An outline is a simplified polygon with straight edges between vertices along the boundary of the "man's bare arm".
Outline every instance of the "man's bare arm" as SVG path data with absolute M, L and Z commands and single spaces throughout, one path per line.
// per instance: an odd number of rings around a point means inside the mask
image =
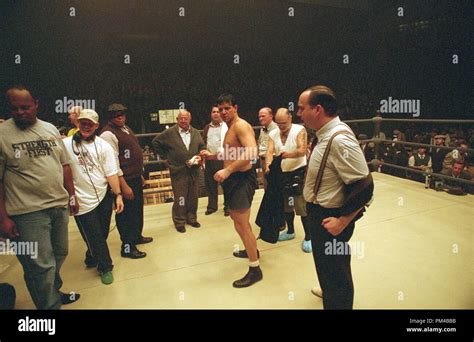
M 69 203 L 70 211 L 71 215 L 75 215 L 78 213 L 79 209 L 79 204 L 76 198 L 75 193 L 72 170 L 69 164 L 65 164 L 67 165 L 63 165 L 63 185 L 67 192 L 68 192 L 69 198 Z
M 8 238 L 12 238 L 18 236 L 19 236 L 15 223 L 9 217 L 5 207 L 4 188 L 4 186 L 3 181 L 0 181 L 0 233 L 2 233 Z
M 301 157 L 306 156 L 307 144 L 307 136 L 306 129 L 303 129 L 298 133 L 297 138 L 297 150 L 292 152 L 284 152 L 282 153 L 282 157 L 283 159 L 290 158 L 297 158 Z
M 273 140 L 269 137 L 268 140 L 267 150 L 265 160 L 265 170 L 262 171 L 266 172 L 267 171 L 273 160 L 274 148 L 274 144 Z

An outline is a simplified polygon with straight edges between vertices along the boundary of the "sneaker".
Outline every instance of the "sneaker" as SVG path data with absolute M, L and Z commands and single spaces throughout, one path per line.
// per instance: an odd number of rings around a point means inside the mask
M 279 234 L 278 241 L 284 241 L 291 240 L 295 238 L 295 233 L 289 234 L 286 232 L 284 232 Z
M 247 274 L 241 279 L 237 280 L 233 282 L 233 287 L 237 288 L 241 288 L 248 287 L 259 281 L 263 279 L 263 275 L 261 270 L 259 266 L 255 267 L 249 267 L 249 270 Z
M 104 273 L 101 276 L 101 280 L 103 284 L 108 285 L 112 284 L 114 280 L 113 275 L 111 271 Z
M 320 298 L 323 298 L 323 294 L 322 289 L 317 286 L 311 289 L 312 294 Z
M 303 240 L 302 245 L 302 250 L 306 253 L 312 253 L 312 247 L 311 240 Z

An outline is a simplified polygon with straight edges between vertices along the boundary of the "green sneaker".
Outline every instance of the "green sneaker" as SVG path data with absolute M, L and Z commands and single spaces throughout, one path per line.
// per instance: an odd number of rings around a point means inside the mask
M 108 285 L 112 284 L 114 280 L 113 275 L 111 271 L 104 273 L 101 276 L 101 280 L 103 284 Z

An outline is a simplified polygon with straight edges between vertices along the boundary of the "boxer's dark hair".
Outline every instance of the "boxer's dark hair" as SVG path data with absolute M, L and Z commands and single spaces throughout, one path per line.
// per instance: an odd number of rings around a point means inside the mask
M 237 103 L 236 99 L 233 95 L 229 94 L 222 94 L 218 97 L 217 102 L 218 104 L 227 103 L 231 104 L 233 106 L 237 105 Z

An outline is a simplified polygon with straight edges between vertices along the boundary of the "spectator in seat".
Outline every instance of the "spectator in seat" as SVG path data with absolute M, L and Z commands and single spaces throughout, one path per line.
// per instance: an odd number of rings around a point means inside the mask
M 471 180 L 472 178 L 468 172 L 464 171 L 465 165 L 465 159 L 455 159 L 451 168 L 451 170 L 443 170 L 442 174 L 456 178 L 460 179 Z M 474 194 L 474 187 L 471 185 L 454 181 L 449 179 L 444 179 L 443 184 L 444 182 L 444 187 L 448 189 L 448 192 L 455 194 L 463 194 L 467 193 Z
M 426 154 L 426 147 L 419 147 L 417 153 L 415 153 L 409 158 L 408 163 L 408 167 L 417 170 L 426 171 L 430 172 L 432 167 L 432 162 L 431 157 Z M 412 179 L 417 181 L 424 182 L 424 178 L 422 175 L 413 173 L 410 175 Z
M 447 153 L 445 157 L 442 165 L 443 167 L 443 171 L 448 172 L 451 170 L 453 164 L 453 160 L 456 159 L 460 159 L 464 160 L 469 158 L 467 151 L 468 149 L 468 144 L 463 140 L 459 140 L 456 145 L 456 149 L 452 150 L 451 152 Z

